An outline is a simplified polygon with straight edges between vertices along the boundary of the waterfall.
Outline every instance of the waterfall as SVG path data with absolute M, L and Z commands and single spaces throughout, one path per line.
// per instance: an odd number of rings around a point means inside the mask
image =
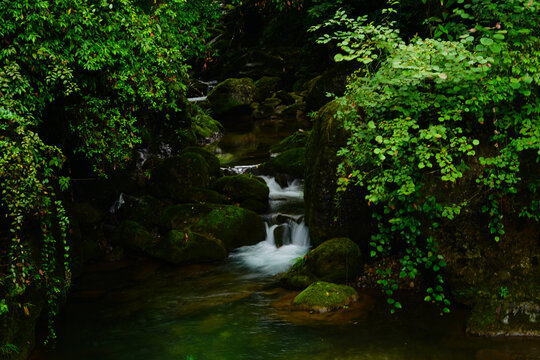
M 230 256 L 234 261 L 249 268 L 258 274 L 267 275 L 273 275 L 285 271 L 294 264 L 295 259 L 302 257 L 308 252 L 310 246 L 309 231 L 303 219 L 303 186 L 300 180 L 291 181 L 284 189 L 279 185 L 273 177 L 263 176 L 270 190 L 269 196 L 271 213 L 264 216 L 266 229 L 266 239 L 255 245 L 242 247 L 233 252 Z

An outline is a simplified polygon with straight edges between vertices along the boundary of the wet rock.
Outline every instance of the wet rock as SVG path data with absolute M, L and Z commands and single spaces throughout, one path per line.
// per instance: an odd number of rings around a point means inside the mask
M 347 282 L 356 279 L 359 274 L 362 264 L 361 252 L 358 246 L 348 238 L 334 238 L 323 243 L 308 253 L 303 260 L 298 262 L 294 265 L 284 274 L 280 280 L 284 287 L 296 289 L 302 289 L 309 285 L 314 281 L 320 280 L 332 282 Z
M 238 203 L 243 207 L 258 212 L 262 212 L 266 211 L 268 207 L 269 189 L 263 179 L 252 175 L 238 175 L 234 176 L 228 176 L 218 179 L 213 186 L 216 190 L 228 197 L 233 203 Z
M 259 172 L 270 175 L 278 173 L 284 173 L 296 178 L 303 178 L 306 161 L 305 157 L 306 153 L 305 148 L 293 148 L 280 154 L 276 157 L 261 165 L 258 169 Z
M 284 245 L 290 244 L 292 241 L 291 227 L 287 224 L 281 224 L 276 227 L 273 231 L 274 239 L 275 244 L 278 248 Z
M 151 194 L 159 198 L 169 198 L 179 202 L 184 202 L 189 200 L 191 189 L 195 187 L 207 187 L 210 181 L 210 173 L 209 164 L 202 155 L 194 153 L 185 153 L 178 156 L 171 157 L 164 160 L 157 164 L 151 171 L 151 176 L 149 184 L 149 189 Z
M 489 336 L 540 336 L 540 302 L 529 301 L 525 302 L 513 302 L 502 300 L 480 300 L 474 306 L 470 317 L 467 322 L 467 333 L 472 335 Z
M 293 299 L 293 305 L 304 310 L 323 313 L 339 309 L 349 305 L 358 299 L 358 295 L 355 289 L 349 286 L 344 285 L 340 285 L 319 281 L 312 284 Z
M 212 236 L 221 240 L 227 249 L 231 250 L 246 245 L 252 245 L 264 240 L 266 233 L 264 223 L 260 216 L 250 210 L 230 205 L 202 204 L 182 204 L 169 207 L 164 211 L 161 222 L 163 227 L 176 230 L 185 231 L 190 231 Z
M 239 79 L 231 78 L 220 83 L 209 93 L 208 97 L 213 113 L 217 116 L 229 115 L 236 112 L 239 113 L 244 113 L 249 110 L 250 104 L 255 101 L 255 96 L 257 92 L 257 89 L 252 79 L 248 78 L 241 78 Z
M 145 227 L 134 221 L 126 220 L 121 223 L 115 231 L 111 240 L 114 244 L 118 244 L 130 250 L 145 254 L 164 261 L 175 264 L 212 261 L 224 258 L 226 257 L 226 251 L 221 241 L 211 236 L 190 232 L 183 232 L 174 230 L 170 231 L 163 237 L 148 231 Z
M 259 80 L 255 81 L 255 85 L 258 91 L 257 93 L 259 99 L 264 99 L 270 97 L 273 92 L 278 91 L 281 85 L 281 80 L 279 77 L 263 76 Z

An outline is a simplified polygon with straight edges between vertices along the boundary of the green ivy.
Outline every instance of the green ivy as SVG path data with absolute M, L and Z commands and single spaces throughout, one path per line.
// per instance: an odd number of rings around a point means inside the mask
M 474 0 L 463 5 L 464 1 L 454 1 L 453 16 L 446 18 L 461 20 L 448 28 L 459 32 L 446 37 L 454 41 L 430 38 L 401 39 L 391 20 L 379 25 L 367 22 L 366 16 L 352 20 L 343 12 L 338 12 L 334 18 L 320 26 L 340 29 L 319 38 L 322 43 L 335 42 L 342 52 L 334 60 L 356 60 L 366 65 L 364 69 L 351 77 L 346 95 L 339 100 L 343 106 L 339 113 L 351 135 L 346 146 L 337 153 L 343 159 L 337 170 L 339 177 L 338 197 L 349 186 L 363 186 L 367 191 L 366 200 L 373 208 L 379 231 L 371 239 L 371 256 L 375 258 L 398 254 L 402 266 L 399 277 L 414 279 L 422 270 L 432 274 L 434 285 L 428 288 L 425 300 L 442 303 L 444 313 L 449 312 L 449 301 L 444 291 L 442 270 L 447 264 L 438 251 L 438 244 L 433 236 L 440 223 L 451 221 L 470 205 L 472 198 L 448 200 L 443 191 L 433 191 L 432 187 L 452 188 L 468 175 L 476 178 L 478 192 L 471 197 L 480 196 L 485 202 L 484 210 L 490 219 L 488 231 L 497 242 L 505 236 L 501 202 L 527 186 L 533 200 L 520 211 L 522 215 L 538 220 L 533 209 L 538 209 L 538 179 L 523 185 L 520 173 L 524 156 L 534 155 L 537 163 L 540 159 L 540 142 L 539 60 L 540 42 L 534 30 L 538 23 L 538 4 L 524 1 L 504 1 Z M 380 283 L 388 297 L 393 312 L 402 306 L 392 297 L 398 286 L 390 270 L 379 269 Z M 475 162 L 479 163 L 481 171 L 471 169 Z M 386 10 L 389 20 L 395 10 Z
M 70 185 L 63 166 L 71 151 L 44 143 L 38 129 L 49 126 L 43 114 L 52 109 L 60 109 L 61 126 L 71 132 L 71 141 L 76 146 L 75 151 L 84 155 L 92 164 L 96 173 L 103 176 L 126 163 L 130 159 L 134 146 L 140 142 L 139 131 L 145 124 L 146 119 L 161 115 L 175 114 L 183 111 L 189 60 L 210 54 L 206 41 L 212 25 L 220 16 L 219 2 L 210 1 L 177 0 L 145 2 L 132 0 L 23 0 L 12 2 L 0 2 L 0 160 L 0 212 L 8 231 L 1 233 L 0 272 L 8 281 L 0 283 L 3 298 L 0 317 L 22 299 L 30 287 L 44 288 L 47 294 L 49 317 L 49 341 L 55 338 L 53 323 L 60 298 L 70 284 L 68 232 L 69 222 L 59 194 Z

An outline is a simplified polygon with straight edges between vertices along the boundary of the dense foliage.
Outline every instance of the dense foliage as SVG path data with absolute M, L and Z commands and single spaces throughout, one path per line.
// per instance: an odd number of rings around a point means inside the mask
M 433 234 L 442 221 L 450 221 L 470 205 L 472 198 L 479 197 L 484 202 L 482 209 L 490 218 L 487 230 L 497 242 L 505 238 L 503 202 L 512 201 L 518 192 L 530 201 L 517 210 L 521 215 L 539 221 L 538 173 L 533 171 L 525 183 L 523 165 L 540 159 L 540 103 L 538 96 L 540 86 L 540 41 L 537 31 L 539 5 L 532 1 L 460 0 L 440 3 L 445 19 L 431 18 L 425 23 L 432 29 L 432 38 L 415 37 L 408 42 L 402 39 L 393 19 L 396 11 L 392 8 L 385 10 L 387 20 L 379 25 L 367 22 L 367 17 L 351 19 L 342 11 L 322 26 L 338 30 L 319 39 L 322 43 L 336 41 L 342 51 L 334 57 L 336 61 L 356 59 L 366 65 L 350 81 L 347 93 L 341 100 L 344 109 L 341 114 L 351 135 L 346 146 L 339 153 L 343 160 L 338 169 L 341 192 L 349 186 L 360 185 L 367 189 L 366 201 L 374 208 L 379 231 L 371 240 L 372 257 L 383 257 L 398 253 L 401 266 L 400 278 L 415 278 L 424 268 L 433 274 L 435 284 L 427 289 L 426 301 L 435 301 L 443 304 L 443 311 L 448 312 L 449 301 L 444 292 L 441 270 L 446 264 L 437 247 Z M 380 269 L 380 282 L 388 296 L 393 310 L 402 306 L 391 297 L 398 286 L 389 269 Z M 449 197 L 445 189 L 467 186 L 472 182 L 476 191 L 467 198 Z
M 10 231 L 0 233 L 1 247 L 2 305 L 0 315 L 20 305 L 29 287 L 44 287 L 47 293 L 51 325 L 54 318 L 57 299 L 69 284 L 69 246 L 66 241 L 69 222 L 58 193 L 70 184 L 62 165 L 75 151 L 83 154 L 91 163 L 96 173 L 104 176 L 130 159 L 134 147 L 141 141 L 139 135 L 146 119 L 150 118 L 165 122 L 174 122 L 184 109 L 183 102 L 189 59 L 203 55 L 208 51 L 205 42 L 210 27 L 220 15 L 219 4 L 212 1 L 205 2 L 184 0 L 156 1 L 132 0 L 38 0 L 0 3 L 0 182 L 2 191 L 0 199 L 3 227 Z M 60 134 L 67 129 L 70 147 L 48 145 L 39 130 L 52 124 Z M 55 337 L 51 326 L 50 338 Z M 34 228 L 40 229 L 40 234 L 35 233 Z

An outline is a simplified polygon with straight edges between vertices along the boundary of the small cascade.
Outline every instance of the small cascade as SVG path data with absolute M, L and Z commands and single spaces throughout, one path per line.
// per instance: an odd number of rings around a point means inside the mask
M 253 169 L 257 168 L 260 164 L 255 164 L 257 165 L 245 165 L 230 167 L 224 167 L 220 169 L 224 172 L 224 174 L 229 176 L 232 175 L 239 175 L 244 174 Z
M 193 97 L 186 99 L 190 102 L 195 102 L 195 103 L 199 102 L 203 102 L 207 100 L 207 97 L 209 93 L 218 83 L 216 80 L 206 82 L 204 81 L 198 80 L 200 83 L 207 86 L 206 95 L 204 96 L 197 97 Z
M 111 206 L 109 210 L 109 212 L 113 214 L 119 211 L 122 206 L 125 202 L 123 195 L 124 196 L 123 192 L 122 194 L 121 192 L 118 198 Z
M 238 263 L 251 269 L 260 274 L 267 275 L 273 275 L 285 271 L 294 264 L 295 259 L 302 257 L 307 253 L 310 247 L 309 231 L 303 219 L 303 196 L 302 183 L 299 179 L 291 182 L 283 189 L 273 177 L 263 176 L 270 190 L 270 205 L 271 213 L 265 216 L 266 224 L 266 239 L 256 245 L 239 248 L 231 254 L 231 258 Z

